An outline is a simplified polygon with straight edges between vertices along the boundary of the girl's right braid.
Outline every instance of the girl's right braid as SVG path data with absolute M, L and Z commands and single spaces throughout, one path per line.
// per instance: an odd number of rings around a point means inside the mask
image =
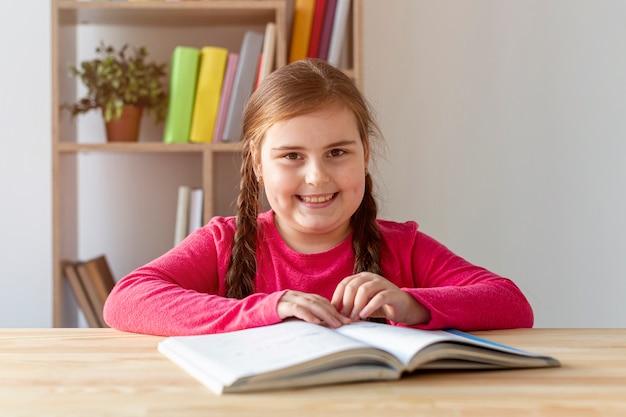
M 229 262 L 229 268 L 226 275 L 227 297 L 241 299 L 255 292 L 255 285 L 254 280 L 257 269 L 256 260 L 257 216 L 259 209 L 259 187 L 252 166 L 252 157 L 249 147 L 243 151 L 240 192 L 237 202 L 237 210 L 236 231 L 232 251 Z

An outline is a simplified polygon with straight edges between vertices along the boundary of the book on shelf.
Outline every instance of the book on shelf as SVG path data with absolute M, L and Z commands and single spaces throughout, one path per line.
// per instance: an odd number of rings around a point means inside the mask
M 322 31 L 327 4 L 327 0 L 316 0 L 314 10 L 310 36 L 309 45 L 307 56 L 313 58 L 318 58 Z
M 164 130 L 164 143 L 188 143 L 189 141 L 196 88 L 200 50 L 194 47 L 178 46 L 173 51 L 170 65 L 169 98 L 168 108 Z
M 158 350 L 216 394 L 277 389 L 374 380 L 396 380 L 406 374 L 421 370 L 464 370 L 551 367 L 561 365 L 555 358 L 506 346 L 462 332 L 421 330 L 366 321 L 358 322 L 335 329 L 291 319 L 274 325 L 218 334 L 170 337 L 158 343 Z
M 225 122 L 222 141 L 229 142 L 236 142 L 241 140 L 242 128 L 242 117 L 244 108 L 247 101 L 254 89 L 257 73 L 260 55 L 262 51 L 263 43 L 263 33 L 252 31 L 246 31 L 241 46 L 230 100 Z
M 189 212 L 188 229 L 187 234 L 190 234 L 203 226 L 203 205 L 204 193 L 202 188 L 192 188 L 190 192 Z
M 273 71 L 275 62 L 276 36 L 276 24 L 273 22 L 268 22 L 266 25 L 263 41 L 263 45 L 260 60 L 260 65 L 256 82 L 256 87 Z
M 76 266 L 74 262 L 64 261 L 62 267 L 64 274 L 69 284 L 78 306 L 82 312 L 89 327 L 96 328 L 102 327 L 100 321 L 94 309 L 84 286 L 76 270 Z
M 189 214 L 191 191 L 191 187 L 186 185 L 180 185 L 178 188 L 174 236 L 174 246 L 181 242 L 187 235 L 189 226 Z
M 201 143 L 207 143 L 212 141 L 218 111 L 228 54 L 228 50 L 224 48 L 212 46 L 206 46 L 201 49 L 199 66 L 196 87 L 190 132 L 190 142 Z
M 105 256 L 102 255 L 83 262 L 79 262 L 75 264 L 76 271 L 83 285 L 86 294 L 91 304 L 99 323 L 99 327 L 108 327 L 105 322 L 103 316 L 103 308 L 107 297 L 114 285 L 114 280 Z
M 346 47 L 347 35 L 351 5 L 351 0 L 337 0 L 335 11 L 333 24 L 328 51 L 327 61 L 334 66 L 339 66 L 342 54 Z
M 291 40 L 289 52 L 289 61 L 290 63 L 306 57 L 308 53 L 316 0 L 295 0 L 293 8 L 293 21 L 291 35 Z
M 327 3 L 324 15 L 324 19 L 322 28 L 322 32 L 320 36 L 320 42 L 318 54 L 318 58 L 323 60 L 327 60 L 328 56 L 328 51 L 334 18 L 337 0 L 328 0 Z
M 213 138 L 213 142 L 221 142 L 223 134 L 225 122 L 233 87 L 235 74 L 237 66 L 239 55 L 238 53 L 230 52 L 228 58 L 226 66 L 222 89 L 216 121 Z
M 185 185 L 178 186 L 174 237 L 174 247 L 183 240 L 192 232 L 199 228 L 203 225 L 204 192 L 202 188 Z

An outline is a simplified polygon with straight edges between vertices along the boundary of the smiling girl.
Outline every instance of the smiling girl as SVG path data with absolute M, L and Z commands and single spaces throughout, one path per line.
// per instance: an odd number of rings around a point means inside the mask
M 130 273 L 117 284 L 107 300 L 104 313 L 109 326 L 126 331 L 168 336 L 223 332 L 273 324 L 292 317 L 334 328 L 363 319 L 381 319 L 391 324 L 427 329 L 454 328 L 465 330 L 529 327 L 533 324 L 532 308 L 513 281 L 471 264 L 419 230 L 416 222 L 397 222 L 378 219 L 369 167 L 372 141 L 381 137 L 366 102 L 350 78 L 324 61 L 307 59 L 282 67 L 267 78 L 251 96 L 243 117 L 243 147 L 240 192 L 237 203 L 237 217 L 215 217 L 164 255 Z M 272 209 L 261 213 L 260 204 L 262 191 Z

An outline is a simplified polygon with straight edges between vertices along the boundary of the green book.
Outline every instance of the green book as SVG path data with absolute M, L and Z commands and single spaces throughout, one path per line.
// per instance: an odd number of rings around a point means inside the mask
M 189 141 L 196 87 L 200 53 L 199 48 L 179 46 L 173 50 L 170 68 L 169 99 L 169 105 L 165 124 L 164 135 L 164 143 L 188 143 Z

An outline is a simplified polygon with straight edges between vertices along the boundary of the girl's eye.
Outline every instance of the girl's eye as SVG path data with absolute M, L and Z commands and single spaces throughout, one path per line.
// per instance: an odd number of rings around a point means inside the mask
M 345 151 L 341 149 L 334 149 L 329 152 L 330 156 L 337 157 L 335 156 L 340 156 L 346 153 L 345 152 Z
M 286 159 L 290 160 L 294 160 L 299 159 L 299 155 L 297 153 L 293 152 L 286 154 L 283 157 Z

